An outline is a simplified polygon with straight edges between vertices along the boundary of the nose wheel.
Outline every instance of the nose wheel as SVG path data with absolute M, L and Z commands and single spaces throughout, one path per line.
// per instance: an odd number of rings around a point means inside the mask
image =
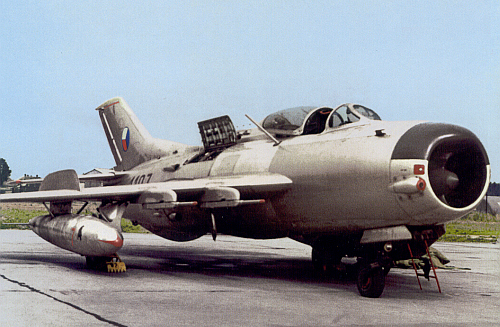
M 374 298 L 378 298 L 382 293 L 384 289 L 385 285 L 385 273 L 383 269 L 378 265 L 373 264 L 371 265 L 365 265 L 361 266 L 358 273 L 357 282 L 357 287 L 360 294 L 365 297 Z
M 325 273 L 330 277 L 348 277 L 353 276 L 356 280 L 359 293 L 362 297 L 376 298 L 380 297 L 385 287 L 385 277 L 392 266 L 393 260 L 383 251 L 378 251 L 376 247 L 370 248 L 366 248 L 350 255 L 351 256 L 344 255 L 346 252 L 342 245 L 330 240 L 318 239 L 312 247 L 312 260 L 313 266 L 318 272 Z

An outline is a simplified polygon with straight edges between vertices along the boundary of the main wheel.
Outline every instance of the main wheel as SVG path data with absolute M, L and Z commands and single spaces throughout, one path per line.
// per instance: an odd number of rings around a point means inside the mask
M 373 268 L 367 266 L 360 268 L 358 275 L 357 284 L 358 290 L 361 296 L 372 298 L 378 298 L 382 293 L 384 289 L 385 285 L 385 275 L 383 270 L 381 267 Z
M 86 256 L 86 264 L 88 268 L 95 270 L 102 270 L 102 271 L 106 270 L 106 262 L 108 258 L 106 257 Z
M 340 256 L 332 251 L 330 253 L 330 249 L 326 249 L 322 247 L 312 247 L 312 262 L 314 270 L 322 274 L 329 275 L 335 274 L 335 272 L 340 264 L 341 256 Z
M 315 271 L 322 272 L 324 271 L 322 270 L 326 270 L 325 263 L 325 259 L 323 251 L 319 250 L 317 247 L 313 247 L 312 250 L 312 263 Z

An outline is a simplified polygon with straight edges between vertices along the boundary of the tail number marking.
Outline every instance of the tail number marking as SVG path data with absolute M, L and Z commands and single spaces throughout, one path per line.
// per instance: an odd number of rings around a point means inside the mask
M 151 173 L 150 173 L 146 175 L 140 175 L 136 176 L 131 180 L 130 184 L 140 184 L 149 183 L 151 179 L 153 174 Z

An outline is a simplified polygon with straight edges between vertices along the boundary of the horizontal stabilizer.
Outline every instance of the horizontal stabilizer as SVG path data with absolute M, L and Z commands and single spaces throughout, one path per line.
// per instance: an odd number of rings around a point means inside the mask
M 118 179 L 129 174 L 129 172 L 121 171 L 117 171 L 111 170 L 108 172 L 96 174 L 90 174 L 78 175 L 79 182 L 92 181 L 110 181 Z M 7 182 L 3 183 L 7 186 L 13 187 L 20 184 L 42 184 L 46 177 L 44 178 L 20 179 Z

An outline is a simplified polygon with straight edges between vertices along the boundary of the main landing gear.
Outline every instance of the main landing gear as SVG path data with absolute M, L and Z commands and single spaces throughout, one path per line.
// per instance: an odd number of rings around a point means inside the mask
M 117 254 L 108 257 L 90 256 L 86 256 L 86 262 L 87 266 L 91 269 L 102 271 L 112 272 L 114 273 L 125 272 L 126 268 L 125 263 L 121 260 Z

